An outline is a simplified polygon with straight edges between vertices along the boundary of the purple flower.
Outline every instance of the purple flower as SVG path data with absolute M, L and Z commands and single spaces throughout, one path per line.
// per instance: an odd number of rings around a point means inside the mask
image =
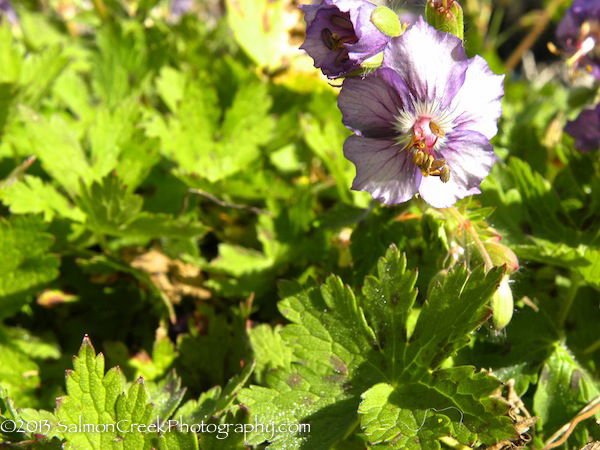
M 194 4 L 194 0 L 173 0 L 170 11 L 172 16 L 177 19 L 179 19 L 186 13 L 192 10 Z
M 423 199 L 434 207 L 449 207 L 461 198 L 478 193 L 481 180 L 487 176 L 495 160 L 493 148 L 489 141 L 497 133 L 497 121 L 501 114 L 501 98 L 503 94 L 503 76 L 494 75 L 483 58 L 477 56 L 467 59 L 461 40 L 452 35 L 438 31 L 420 19 L 400 37 L 392 39 L 384 52 L 383 67 L 362 79 L 356 77 L 345 79 L 338 101 L 343 117 L 343 123 L 356 134 L 347 139 L 344 145 L 344 155 L 355 164 L 357 173 L 351 189 L 369 191 L 373 197 L 386 204 L 396 204 L 409 200 L 418 192 Z
M 319 5 L 300 5 L 305 14 L 305 20 L 307 25 L 305 41 L 300 48 L 305 50 L 315 61 L 315 67 L 321 68 L 324 74 L 330 78 L 334 78 L 359 68 L 361 63 L 370 57 L 382 51 L 389 40 L 387 36 L 380 32 L 370 20 L 371 15 L 376 6 L 368 1 L 360 0 L 323 0 Z
M 570 135 L 575 138 L 575 144 L 578 149 L 587 151 L 600 149 L 600 103 L 593 109 L 589 109 L 583 110 L 575 120 L 567 123 L 564 130 Z
M 8 22 L 13 24 L 18 22 L 18 19 L 16 13 L 11 4 L 9 0 L 0 0 L 0 23 L 2 22 L 2 18 L 5 16 Z
M 575 68 L 581 64 L 597 78 L 600 78 L 600 1 L 596 0 L 574 0 L 572 4 L 559 24 L 557 28 L 557 37 L 566 51 L 570 53 L 571 55 L 567 62 Z

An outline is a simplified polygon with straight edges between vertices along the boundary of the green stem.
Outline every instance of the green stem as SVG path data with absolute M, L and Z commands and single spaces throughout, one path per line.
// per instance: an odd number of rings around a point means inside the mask
M 445 209 L 448 211 L 458 220 L 461 225 L 471 237 L 474 242 L 477 249 L 483 258 L 486 270 L 487 271 L 491 270 L 494 267 L 491 259 L 488 253 L 478 235 L 476 231 L 469 220 L 465 219 L 463 215 L 453 206 Z
M 585 354 L 589 354 L 593 353 L 600 348 L 600 339 L 598 339 L 584 350 L 583 353 Z
M 559 329 L 563 328 L 573 303 L 582 280 L 582 276 L 578 272 L 572 271 L 571 274 L 571 285 L 568 292 L 565 300 L 562 304 L 557 317 L 557 324 Z

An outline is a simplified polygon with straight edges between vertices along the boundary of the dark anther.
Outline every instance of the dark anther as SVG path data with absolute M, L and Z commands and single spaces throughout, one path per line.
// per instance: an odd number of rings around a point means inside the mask
M 329 50 L 333 50 L 335 49 L 337 44 L 335 40 L 334 39 L 332 32 L 327 28 L 325 28 L 321 30 L 321 36 L 322 40 L 325 45 Z
M 330 18 L 330 22 L 334 25 L 345 30 L 349 31 L 353 31 L 354 29 L 351 21 L 348 19 L 344 17 L 336 15 L 334 15 Z
M 336 57 L 335 62 L 335 64 L 339 66 L 340 65 L 344 64 L 349 61 L 349 57 L 348 52 L 345 48 L 342 48 Z

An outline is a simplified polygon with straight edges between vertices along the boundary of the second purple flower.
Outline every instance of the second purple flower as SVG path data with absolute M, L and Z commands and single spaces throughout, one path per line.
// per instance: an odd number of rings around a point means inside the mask
M 307 25 L 305 41 L 300 48 L 305 50 L 315 61 L 315 67 L 321 68 L 322 72 L 330 78 L 334 78 L 360 68 L 360 64 L 370 57 L 382 51 L 390 38 L 379 31 L 371 21 L 371 16 L 376 6 L 368 1 L 360 0 L 323 0 L 319 5 L 300 5 L 305 14 L 305 20 Z
M 407 201 L 417 193 L 432 206 L 442 208 L 452 206 L 457 200 L 480 192 L 479 184 L 488 174 L 495 160 L 494 150 L 489 141 L 497 132 L 497 121 L 501 114 L 501 99 L 503 95 L 503 77 L 493 74 L 484 59 L 478 56 L 468 59 L 463 48 L 461 40 L 452 35 L 438 31 L 420 19 L 401 36 L 390 41 L 384 52 L 383 67 L 362 79 L 357 77 L 345 79 L 338 101 L 343 117 L 343 123 L 356 133 L 347 139 L 344 145 L 344 155 L 355 164 L 357 173 L 351 188 L 370 192 L 373 197 L 388 205 Z

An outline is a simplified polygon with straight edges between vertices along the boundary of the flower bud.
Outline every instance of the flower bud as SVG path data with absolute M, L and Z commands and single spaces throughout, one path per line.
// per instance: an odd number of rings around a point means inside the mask
M 425 18 L 428 23 L 438 30 L 452 34 L 463 40 L 464 36 L 463 11 L 457 0 L 428 0 L 425 9 Z
M 396 37 L 401 35 L 404 31 L 400 20 L 395 12 L 389 8 L 384 6 L 379 6 L 372 12 L 371 19 L 372 23 L 384 34 L 389 37 Z
M 506 274 L 511 275 L 519 269 L 519 262 L 517 257 L 513 251 L 506 246 L 495 241 L 484 241 L 483 245 L 489 256 L 493 265 L 496 266 L 506 266 Z M 483 258 L 478 250 L 473 244 L 470 248 L 472 256 L 471 256 L 473 265 L 483 264 Z
M 496 331 L 499 331 L 508 325 L 512 317 L 514 305 L 512 292 L 509 284 L 509 280 L 508 276 L 504 276 L 498 288 L 491 298 L 491 306 L 493 310 L 492 322 Z
M 494 241 L 485 241 L 483 244 L 490 257 L 491 260 L 494 266 L 499 266 L 506 265 L 506 273 L 509 275 L 515 272 L 519 269 L 519 264 L 517 256 L 511 249 L 504 245 Z

